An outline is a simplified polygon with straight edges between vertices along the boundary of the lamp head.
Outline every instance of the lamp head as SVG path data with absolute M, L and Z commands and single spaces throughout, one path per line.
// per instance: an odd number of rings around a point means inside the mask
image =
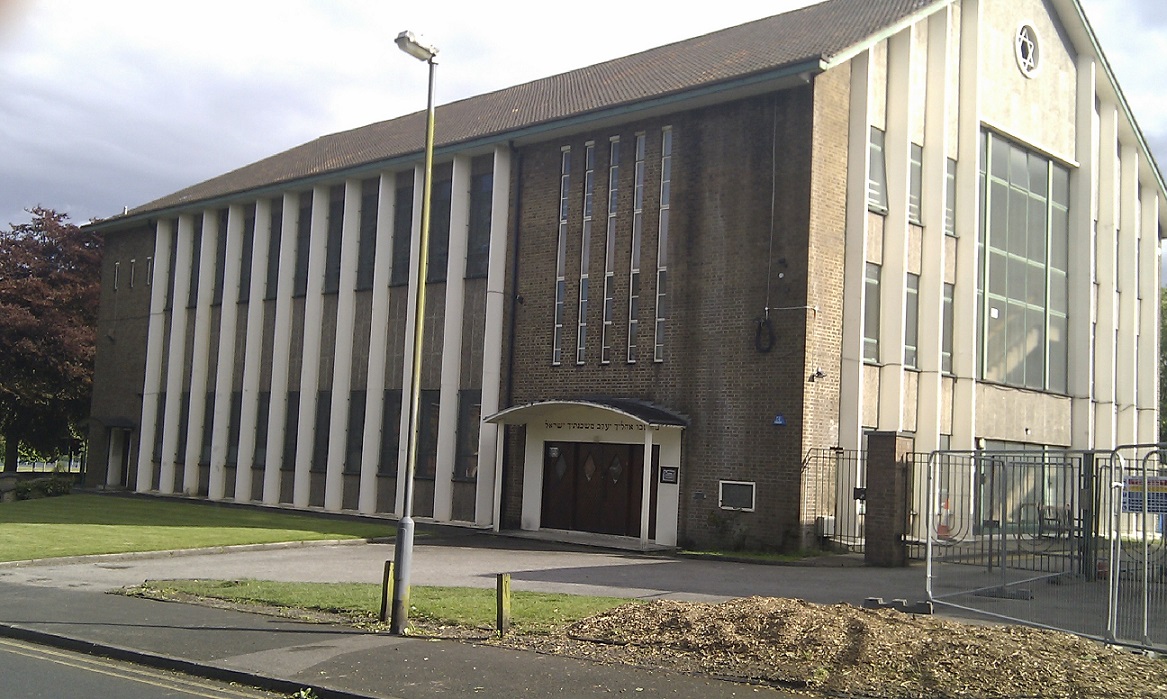
M 436 56 L 438 52 L 437 47 L 427 43 L 423 38 L 410 31 L 402 31 L 397 37 L 395 41 L 400 49 L 410 55 L 422 61 L 432 61 Z

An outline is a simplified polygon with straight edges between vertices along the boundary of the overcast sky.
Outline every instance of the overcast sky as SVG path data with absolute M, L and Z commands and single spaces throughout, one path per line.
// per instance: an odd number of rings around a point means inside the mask
M 539 78 L 810 4 L 808 0 L 749 0 L 698 4 L 704 12 L 681 12 L 679 3 L 597 0 L 572 8 L 570 16 L 549 12 L 549 3 L 518 0 L 503 2 L 366 0 L 205 0 L 184 3 L 149 0 L 0 0 L 0 226 L 27 221 L 24 209 L 40 204 L 69 214 L 76 223 L 108 216 L 326 134 L 352 128 L 425 108 L 425 66 L 397 50 L 392 39 L 404 28 L 423 33 L 441 49 L 437 100 L 442 103 Z M 1167 92 L 1161 88 L 1163 59 L 1167 52 L 1167 3 L 1162 0 L 1081 0 L 1134 111 L 1160 162 L 1167 165 Z

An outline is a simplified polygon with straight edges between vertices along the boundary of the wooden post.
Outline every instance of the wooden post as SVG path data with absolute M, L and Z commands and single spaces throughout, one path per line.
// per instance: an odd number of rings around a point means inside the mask
M 511 613 L 511 577 L 509 573 L 499 573 L 496 578 L 496 601 L 497 621 L 496 626 L 500 637 L 504 635 L 509 629 Z
M 379 619 L 381 623 L 387 622 L 389 613 L 389 601 L 392 597 L 391 592 L 391 588 L 393 576 L 393 560 L 386 560 L 384 568 L 384 574 L 382 588 L 381 605 Z

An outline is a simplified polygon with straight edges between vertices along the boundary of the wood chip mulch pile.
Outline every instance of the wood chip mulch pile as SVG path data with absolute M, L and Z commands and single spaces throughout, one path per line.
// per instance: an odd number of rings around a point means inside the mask
M 1120 698 L 1167 698 L 1167 660 L 1142 656 L 1063 633 L 1013 626 L 985 626 L 844 605 L 819 605 L 792 599 L 753 597 L 712 604 L 665 601 L 625 605 L 574 624 L 553 636 L 506 636 L 504 645 L 613 663 L 622 663 L 792 688 L 806 688 L 830 695 L 893 698 Z

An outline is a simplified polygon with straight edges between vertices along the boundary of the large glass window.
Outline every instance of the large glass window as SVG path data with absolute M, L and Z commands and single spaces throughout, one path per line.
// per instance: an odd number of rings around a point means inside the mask
M 562 358 L 562 341 L 565 305 L 566 283 L 565 275 L 568 215 L 568 194 L 570 183 L 571 147 L 563 147 L 561 154 L 560 199 L 556 256 L 556 275 L 553 328 L 552 365 L 560 365 Z
M 629 312 L 627 342 L 627 363 L 636 363 L 638 347 L 640 273 L 644 198 L 646 137 L 644 133 L 636 134 L 635 149 L 633 203 L 633 219 L 630 264 L 629 301 Z
M 654 354 L 654 360 L 659 362 L 664 360 L 665 326 L 668 311 L 666 294 L 667 284 L 668 242 L 671 195 L 672 127 L 665 127 L 662 131 L 662 152 L 660 200 L 658 226 L 658 259 Z
M 461 480 L 476 480 L 478 461 L 478 450 L 481 410 L 481 391 L 477 389 L 464 389 L 459 392 L 459 407 L 457 431 L 457 451 L 454 478 Z
M 918 368 L 919 304 L 919 275 L 908 273 L 906 277 L 905 322 L 904 355 L 904 365 L 909 368 Z
M 471 184 L 468 240 L 465 278 L 483 278 L 487 276 L 489 267 L 490 233 L 492 210 L 493 182 L 493 172 L 484 172 L 473 176 Z
M 265 300 L 275 299 L 277 295 L 279 264 L 281 246 L 283 199 L 278 197 L 271 200 L 270 232 L 266 271 Z
M 909 194 L 909 221 L 918 225 L 922 225 L 922 168 L 923 148 L 918 144 L 912 142 L 910 152 L 910 171 Z
M 310 190 L 301 194 L 299 200 L 299 211 L 297 227 L 295 269 L 293 288 L 293 296 L 306 296 L 308 284 L 308 277 L 313 194 Z
M 618 182 L 620 162 L 620 144 L 619 137 L 615 136 L 610 139 L 608 187 L 607 225 L 605 241 L 605 258 L 604 301 L 602 311 L 601 346 L 601 364 L 607 364 L 612 360 L 610 351 L 614 309 L 615 285 L 616 229 L 618 206 Z
M 427 283 L 444 282 L 447 278 L 449 255 L 449 241 L 450 235 L 452 183 L 449 179 L 435 182 L 431 196 L 431 213 L 427 267 Z
M 397 286 L 409 284 L 413 207 L 413 190 L 412 179 L 404 183 L 405 177 L 399 177 L 395 197 L 392 261 L 392 266 L 390 274 L 390 286 Z
M 584 157 L 583 204 L 581 238 L 581 260 L 578 299 L 576 364 L 584 364 L 586 359 L 587 329 L 587 322 L 589 295 L 589 276 L 591 237 L 594 202 L 595 168 L 595 143 L 590 141 L 585 144 Z
M 1067 382 L 1067 301 L 1069 170 L 1045 156 L 1026 149 L 992 132 L 982 133 L 984 153 L 981 180 L 983 211 L 979 242 L 980 260 L 978 292 L 979 324 L 978 361 L 981 379 L 1027 388 L 1065 393 Z
M 256 222 L 255 205 L 251 204 L 245 209 L 239 287 L 237 297 L 237 302 L 242 303 L 248 301 L 250 296 L 251 268 L 254 255 L 254 238 Z
M 868 262 L 865 267 L 865 286 L 863 336 L 863 357 L 866 362 L 879 362 L 880 293 L 880 287 L 881 269 L 880 265 Z
M 887 184 L 884 150 L 884 131 L 871 126 L 869 147 L 870 155 L 868 190 L 868 205 L 871 210 L 886 213 L 888 207 Z
M 943 290 L 941 353 L 941 371 L 947 374 L 953 374 L 953 339 L 954 317 L 953 313 L 954 307 L 954 284 L 944 283 Z
M 330 190 L 326 246 L 325 271 L 323 293 L 338 293 L 340 280 L 345 190 L 344 185 L 334 185 Z

